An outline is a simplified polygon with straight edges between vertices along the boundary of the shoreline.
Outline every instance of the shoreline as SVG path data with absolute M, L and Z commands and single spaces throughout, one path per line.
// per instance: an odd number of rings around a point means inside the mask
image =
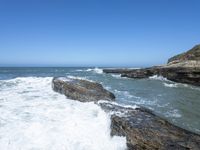
M 104 101 L 103 103 L 99 103 L 98 100 L 99 95 L 104 95 L 110 91 L 102 90 L 103 87 L 96 83 L 85 80 L 79 79 L 70 79 L 61 77 L 63 78 L 54 78 L 52 81 L 54 91 L 63 94 L 67 97 L 71 97 L 75 101 L 87 102 L 92 100 L 98 105 L 106 112 L 111 114 L 111 135 L 125 136 L 127 140 L 127 146 L 129 150 L 136 149 L 167 149 L 165 150 L 172 149 L 200 149 L 200 135 L 196 133 L 190 131 L 177 126 L 171 123 L 165 119 L 160 117 L 148 109 L 140 106 L 135 108 L 125 107 L 108 102 Z M 115 101 L 111 96 L 107 97 L 108 101 Z M 90 95 L 91 89 L 87 87 L 94 87 L 94 89 Z M 96 100 L 94 97 L 94 95 L 98 96 Z M 70 92 L 72 88 L 74 92 Z

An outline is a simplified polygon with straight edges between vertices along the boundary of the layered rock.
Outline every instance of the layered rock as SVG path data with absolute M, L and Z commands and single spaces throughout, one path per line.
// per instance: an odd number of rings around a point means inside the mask
M 66 95 L 68 98 L 81 101 L 81 102 L 85 102 L 103 100 L 114 101 L 115 99 L 115 98 L 114 94 L 113 94 L 105 89 L 104 89 L 102 85 L 98 83 L 85 80 L 78 79 L 74 79 L 62 77 L 55 77 L 57 78 L 53 78 L 52 85 L 53 90 L 62 94 Z
M 159 75 L 164 77 L 170 80 L 177 82 L 190 84 L 198 86 L 200 86 L 200 45 L 198 45 L 186 52 L 173 57 L 168 60 L 168 64 L 161 66 L 156 66 L 148 68 L 136 69 L 104 69 L 103 72 L 108 73 L 116 73 L 121 74 L 122 77 L 135 78 L 147 78 L 153 75 Z
M 135 109 L 112 104 L 108 103 L 98 103 L 104 110 L 108 112 L 112 112 L 111 121 L 111 131 L 112 129 L 111 135 L 126 136 L 127 140 L 127 145 L 128 149 L 132 150 L 136 149 L 138 150 L 149 149 L 154 150 L 158 149 L 165 150 L 175 150 L 173 149 L 184 150 L 188 149 L 195 150 L 200 150 L 200 136 L 198 135 L 178 127 L 161 118 L 157 116 L 151 111 L 145 108 L 135 108 Z

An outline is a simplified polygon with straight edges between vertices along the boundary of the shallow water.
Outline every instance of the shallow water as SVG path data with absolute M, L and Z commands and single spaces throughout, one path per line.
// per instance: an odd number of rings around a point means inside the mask
M 102 83 L 104 87 L 113 92 L 117 97 L 116 101 L 122 104 L 137 105 L 141 105 L 149 108 L 159 115 L 167 119 L 177 125 L 200 134 L 200 88 L 188 85 L 172 82 L 160 77 L 155 76 L 151 78 L 142 80 L 122 78 L 118 75 L 108 74 L 103 74 L 101 69 L 97 68 L 0 68 L 0 149 L 18 149 L 22 150 L 33 149 L 46 149 L 50 150 L 78 149 L 125 149 L 125 137 L 110 137 L 110 116 L 103 111 L 97 106 L 92 103 L 82 103 L 70 100 L 59 94 L 52 91 L 51 86 L 51 81 L 53 76 L 67 76 L 73 78 L 83 78 Z

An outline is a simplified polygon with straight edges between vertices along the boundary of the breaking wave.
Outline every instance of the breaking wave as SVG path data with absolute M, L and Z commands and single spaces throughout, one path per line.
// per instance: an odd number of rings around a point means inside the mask
M 0 150 L 31 150 L 35 149 L 40 150 L 103 150 L 107 149 L 112 150 L 117 150 L 126 149 L 126 138 L 117 136 L 111 137 L 110 134 L 110 115 L 106 113 L 98 106 L 91 102 L 89 103 L 82 103 L 68 99 L 63 95 L 53 92 L 51 86 L 52 77 L 25 77 L 8 80 L 1 80 L 1 84 L 6 85 L 0 88 Z
M 179 85 L 175 83 L 173 83 L 175 84 L 171 83 L 163 83 L 165 87 L 175 87 L 175 88 Z
M 122 74 L 111 74 L 112 77 L 117 78 L 122 78 L 121 75 Z
M 164 81 L 170 81 L 168 79 L 163 77 L 163 76 L 154 75 L 148 78 L 151 79 Z
M 88 71 L 94 72 L 98 74 L 102 74 L 103 73 L 103 69 L 101 69 L 96 67 L 92 69 L 90 68 L 86 70 L 86 71 L 90 72 Z

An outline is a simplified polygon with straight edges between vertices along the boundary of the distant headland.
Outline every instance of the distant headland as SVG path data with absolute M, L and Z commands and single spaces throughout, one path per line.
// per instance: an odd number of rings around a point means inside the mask
M 103 72 L 106 73 L 112 73 L 121 74 L 122 77 L 135 78 L 146 78 L 155 75 L 162 76 L 168 79 L 169 80 L 177 82 L 189 84 L 197 86 L 200 86 L 200 44 L 195 46 L 191 49 L 186 52 L 179 54 L 168 59 L 168 63 L 164 65 L 155 66 L 147 68 L 135 69 L 104 69 Z

